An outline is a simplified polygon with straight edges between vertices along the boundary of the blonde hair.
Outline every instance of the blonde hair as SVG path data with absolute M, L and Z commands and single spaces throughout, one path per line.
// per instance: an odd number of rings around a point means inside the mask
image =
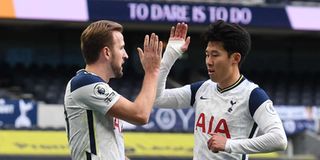
M 121 32 L 124 30 L 123 29 L 122 25 L 116 22 L 111 21 L 107 20 L 101 20 L 92 23 L 82 32 L 80 40 L 81 40 L 81 51 L 86 64 L 91 64 L 97 61 L 98 57 L 99 57 L 99 53 L 102 48 L 106 46 L 111 47 L 113 44 L 113 38 L 112 33 L 115 31 Z

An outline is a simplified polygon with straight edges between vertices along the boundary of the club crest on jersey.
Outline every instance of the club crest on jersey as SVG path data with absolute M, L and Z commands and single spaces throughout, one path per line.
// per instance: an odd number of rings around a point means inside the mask
M 273 103 L 268 102 L 265 106 L 267 111 L 271 114 L 274 115 L 276 114 L 276 112 L 272 104 Z
M 231 100 L 230 103 L 232 106 L 236 104 L 237 102 L 233 100 Z
M 108 86 L 102 83 L 97 84 L 94 88 L 94 94 L 97 98 L 102 99 L 107 102 L 110 103 L 116 95 L 114 92 L 110 92 L 109 94 L 108 90 Z
M 102 95 L 106 94 L 105 93 L 105 89 L 102 87 L 98 86 L 97 88 L 97 92 Z
M 230 101 L 230 105 L 232 105 L 228 108 L 228 112 L 231 113 L 233 110 L 233 106 L 238 102 L 234 99 L 236 98 L 232 98 Z

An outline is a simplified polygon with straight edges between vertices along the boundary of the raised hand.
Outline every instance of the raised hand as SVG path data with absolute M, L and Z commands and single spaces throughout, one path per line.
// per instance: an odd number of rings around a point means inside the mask
M 182 48 L 180 48 L 182 52 L 185 52 L 187 50 L 190 43 L 190 39 L 189 35 L 187 38 L 188 25 L 184 23 L 178 23 L 175 28 L 173 25 L 171 28 L 169 41 L 180 40 L 186 41 L 185 42 L 181 47 Z
M 146 73 L 158 73 L 159 71 L 162 54 L 163 43 L 160 41 L 159 40 L 158 36 L 154 33 L 152 33 L 149 39 L 149 35 L 146 35 L 144 41 L 144 49 L 142 50 L 141 48 L 137 48 L 141 63 L 142 63 L 143 69 L 144 69 Z

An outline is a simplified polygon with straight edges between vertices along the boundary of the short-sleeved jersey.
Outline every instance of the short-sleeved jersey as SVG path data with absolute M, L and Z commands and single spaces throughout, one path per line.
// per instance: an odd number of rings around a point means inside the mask
M 247 159 L 246 155 L 222 152 L 214 153 L 207 149 L 207 141 L 211 138 L 210 133 L 217 133 L 224 136 L 229 139 L 244 139 L 251 138 L 256 135 L 257 125 L 253 119 L 253 115 L 256 109 L 269 98 L 257 85 L 256 85 L 242 77 L 233 85 L 223 90 L 219 89 L 216 84 L 210 80 L 203 82 L 194 83 L 190 86 L 191 90 L 191 105 L 193 105 L 195 110 L 195 127 L 194 134 L 195 138 L 194 155 L 194 160 L 213 159 L 211 158 L 220 159 Z
M 68 83 L 66 89 L 64 106 L 65 104 L 66 129 L 68 136 L 69 145 L 71 152 L 72 159 L 77 160 L 108 160 L 106 159 L 124 160 L 124 143 L 121 131 L 122 125 L 120 120 L 106 115 L 108 111 L 119 98 L 121 96 L 111 88 L 104 80 L 97 76 L 84 70 L 80 70 Z

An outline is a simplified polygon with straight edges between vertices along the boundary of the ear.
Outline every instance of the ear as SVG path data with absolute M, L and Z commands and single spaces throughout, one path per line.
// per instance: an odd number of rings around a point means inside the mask
M 232 62 L 238 64 L 240 63 L 241 59 L 241 54 L 237 52 L 236 52 L 232 54 Z
M 104 58 L 105 57 L 106 59 L 110 59 L 111 55 L 111 51 L 109 47 L 106 46 L 102 48 L 101 52 Z

